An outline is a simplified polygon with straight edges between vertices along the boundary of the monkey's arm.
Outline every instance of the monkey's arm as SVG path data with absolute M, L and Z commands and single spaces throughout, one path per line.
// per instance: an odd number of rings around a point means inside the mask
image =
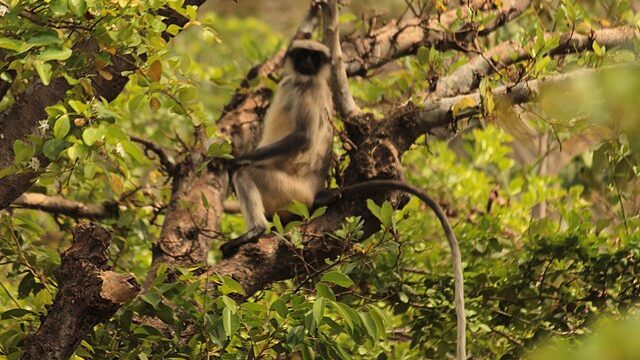
M 277 156 L 289 154 L 307 148 L 310 142 L 310 137 L 303 131 L 296 131 L 273 143 L 261 147 L 242 155 L 235 160 L 238 165 L 247 165 L 253 162 L 264 160 Z
M 240 166 L 244 165 L 248 165 L 254 162 L 264 160 L 278 156 L 291 154 L 300 151 L 305 150 L 310 144 L 314 122 L 314 118 L 306 107 L 302 105 L 302 109 L 298 109 L 293 115 L 293 119 L 295 123 L 293 132 L 287 135 L 283 138 L 267 145 L 259 147 L 254 150 L 242 155 L 236 159 L 236 164 Z

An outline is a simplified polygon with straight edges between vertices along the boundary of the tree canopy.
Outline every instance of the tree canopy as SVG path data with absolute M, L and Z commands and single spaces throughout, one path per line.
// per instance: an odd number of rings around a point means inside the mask
M 467 354 L 470 359 L 624 359 L 640 357 L 640 349 L 631 334 L 637 333 L 640 257 L 640 0 L 475 0 L 311 1 L 97 0 L 0 0 L 0 356 L 10 359 L 273 359 L 442 359 L 456 357 L 456 318 L 451 255 L 437 217 L 418 199 L 398 191 L 380 190 L 311 209 L 297 202 L 287 208 L 299 219 L 285 224 L 276 216 L 267 234 L 224 259 L 217 247 L 245 230 L 229 181 L 228 160 L 254 147 L 280 75 L 286 47 L 294 39 L 317 39 L 332 49 L 332 87 L 335 103 L 333 159 L 327 188 L 339 188 L 369 180 L 403 180 L 428 192 L 444 210 L 457 236 L 462 255 L 465 284 Z

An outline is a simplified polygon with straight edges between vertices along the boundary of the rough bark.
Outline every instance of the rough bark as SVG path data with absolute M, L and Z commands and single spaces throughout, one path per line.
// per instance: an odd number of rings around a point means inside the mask
M 132 275 L 113 272 L 111 267 L 107 265 L 108 260 L 106 253 L 110 240 L 110 233 L 105 229 L 93 223 L 81 223 L 76 228 L 73 245 L 63 253 L 61 267 L 54 272 L 58 282 L 58 291 L 55 298 L 37 332 L 26 339 L 22 359 L 37 359 L 66 360 L 71 356 L 85 335 L 97 324 L 108 320 L 124 303 L 137 295 L 139 287 Z
M 223 211 L 223 201 L 227 194 L 228 178 L 226 171 L 218 168 L 199 170 L 200 161 L 196 160 L 180 164 L 177 173 L 181 175 L 174 178 L 172 194 L 158 242 L 154 246 L 153 268 L 160 263 L 187 266 L 203 263 L 206 259 L 212 240 L 217 233 L 218 224 Z
M 46 118 L 45 107 L 53 105 L 62 99 L 66 92 L 70 87 L 64 78 L 53 79 L 48 87 L 37 81 L 33 84 L 22 94 L 18 96 L 14 105 L 7 111 L 0 115 L 0 132 L 4 136 L 0 136 L 0 169 L 13 166 L 14 162 L 13 144 L 17 139 L 25 141 L 28 135 L 38 133 L 38 125 L 39 121 Z M 0 179 L 0 209 L 4 209 L 31 186 L 38 173 L 30 170 L 26 170 L 20 173 L 8 176 Z M 45 156 L 38 156 L 41 167 L 46 167 L 49 161 Z

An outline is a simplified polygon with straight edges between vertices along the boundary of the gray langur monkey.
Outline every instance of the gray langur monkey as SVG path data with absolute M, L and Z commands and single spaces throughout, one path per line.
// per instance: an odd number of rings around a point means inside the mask
M 309 40 L 297 40 L 292 43 L 286 55 L 283 77 L 278 86 L 273 102 L 266 113 L 262 135 L 256 149 L 236 158 L 230 169 L 233 173 L 232 180 L 247 227 L 247 232 L 239 237 L 223 244 L 220 248 L 224 257 L 230 256 L 242 245 L 254 241 L 264 233 L 268 224 L 267 219 L 295 200 L 311 207 L 328 205 L 344 197 L 358 196 L 377 190 L 398 190 L 414 194 L 433 210 L 442 225 L 451 250 L 454 276 L 455 303 L 457 322 L 457 359 L 466 359 L 466 320 L 464 307 L 462 259 L 457 240 L 444 212 L 438 204 L 422 190 L 401 181 L 391 180 L 371 180 L 346 186 L 340 189 L 323 190 L 331 162 L 333 129 L 328 119 L 333 116 L 332 94 L 328 84 L 330 73 L 330 50 L 323 44 Z
M 239 246 L 256 240 L 266 229 L 268 224 L 267 219 L 295 200 L 311 207 L 318 192 L 323 189 L 331 162 L 333 129 L 328 119 L 333 116 L 332 94 L 328 84 L 330 73 L 330 51 L 324 44 L 310 40 L 295 40 L 286 53 L 283 75 L 276 91 L 274 99 L 265 116 L 262 135 L 256 149 L 237 157 L 233 166 L 235 170 L 232 176 L 232 181 L 248 231 L 239 237 L 222 245 L 220 249 L 225 257 L 231 255 Z

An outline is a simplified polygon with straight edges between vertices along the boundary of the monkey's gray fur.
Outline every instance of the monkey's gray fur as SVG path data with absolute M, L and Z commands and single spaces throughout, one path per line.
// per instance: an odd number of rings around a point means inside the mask
M 329 62 L 330 56 L 328 48 L 319 42 L 308 40 L 297 40 L 292 43 L 287 53 L 282 78 L 276 91 L 274 99 L 265 116 L 262 135 L 256 149 L 238 157 L 235 162 L 236 170 L 233 175 L 232 180 L 247 227 L 247 232 L 240 237 L 224 244 L 221 249 L 225 256 L 229 256 L 242 244 L 253 241 L 264 232 L 268 224 L 267 219 L 295 200 L 311 207 L 317 193 L 323 189 L 331 161 L 333 130 L 329 120 L 333 115 L 332 95 L 328 83 L 330 72 Z

